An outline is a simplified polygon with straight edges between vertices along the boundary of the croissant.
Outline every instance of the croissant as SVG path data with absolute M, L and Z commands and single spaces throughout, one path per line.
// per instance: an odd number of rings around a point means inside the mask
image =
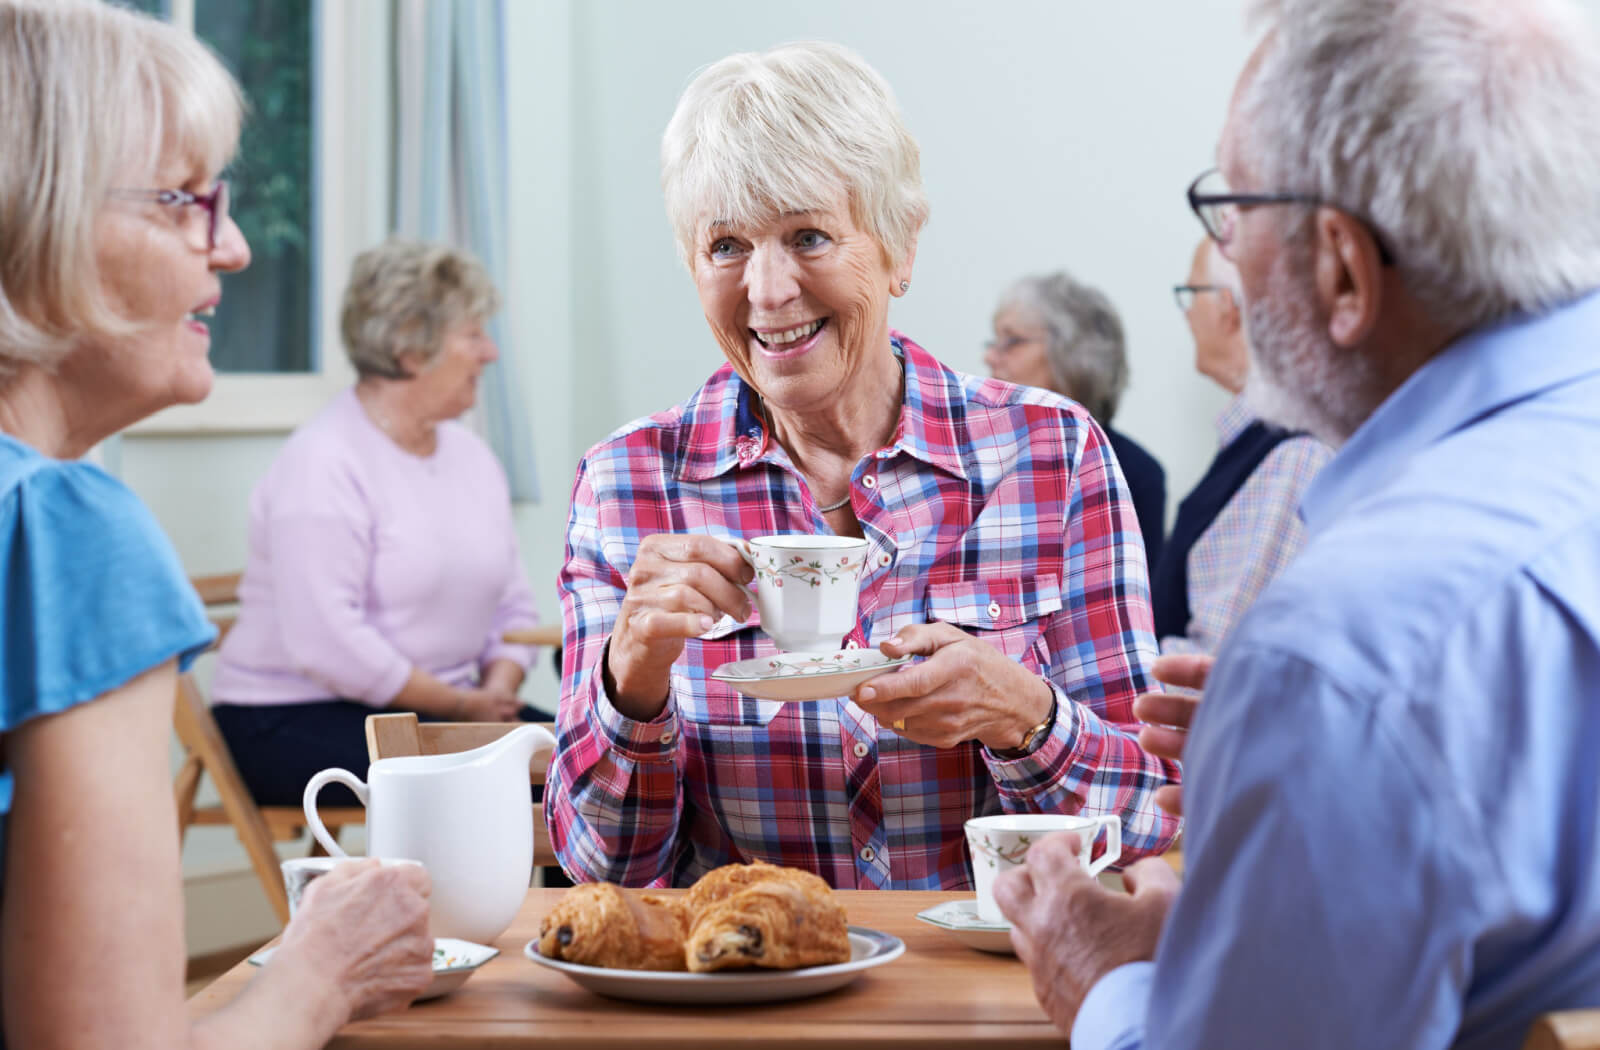
M 756 883 L 773 880 L 792 885 L 806 893 L 822 896 L 831 895 L 831 889 L 823 879 L 811 872 L 756 861 L 748 864 L 728 864 L 709 871 L 693 884 L 681 900 L 688 923 L 691 927 L 706 908 Z
M 821 888 L 819 892 L 805 880 L 769 878 L 747 885 L 706 906 L 693 916 L 684 952 L 689 970 L 696 972 L 755 967 L 788 969 L 848 961 L 851 954 L 845 913 L 823 880 L 809 875 Z
M 541 922 L 538 950 L 543 956 L 592 966 L 620 969 L 682 971 L 686 966 L 683 944 L 686 933 L 686 917 L 678 901 L 653 893 L 629 893 L 610 883 L 589 883 L 572 887 Z

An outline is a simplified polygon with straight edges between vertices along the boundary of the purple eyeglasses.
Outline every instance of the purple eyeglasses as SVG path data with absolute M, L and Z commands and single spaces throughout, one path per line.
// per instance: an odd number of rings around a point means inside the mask
M 180 189 L 112 189 L 110 195 L 118 199 L 147 201 L 170 206 L 184 206 L 195 205 L 205 209 L 208 215 L 207 251 L 215 251 L 218 231 L 222 221 L 228 214 L 229 198 L 227 180 L 218 180 L 213 189 L 207 194 L 197 194 Z

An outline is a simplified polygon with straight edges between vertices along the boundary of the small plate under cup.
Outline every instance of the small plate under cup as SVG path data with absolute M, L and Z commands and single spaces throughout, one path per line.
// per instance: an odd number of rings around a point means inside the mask
M 967 946 L 990 953 L 1014 955 L 1015 951 L 1010 938 L 1010 924 L 989 922 L 978 915 L 976 899 L 969 898 L 944 902 L 917 914 L 916 918 L 947 932 Z
M 860 648 L 825 652 L 788 652 L 727 663 L 716 668 L 710 677 L 752 698 L 782 702 L 803 702 L 847 696 L 860 684 L 912 661 L 913 656 L 889 657 L 877 649 Z
M 461 986 L 475 970 L 499 954 L 500 949 L 453 938 L 435 938 L 432 961 L 433 977 L 429 985 L 417 998 L 418 1002 L 447 995 Z M 264 966 L 277 949 L 276 945 L 252 954 L 247 961 L 252 965 Z

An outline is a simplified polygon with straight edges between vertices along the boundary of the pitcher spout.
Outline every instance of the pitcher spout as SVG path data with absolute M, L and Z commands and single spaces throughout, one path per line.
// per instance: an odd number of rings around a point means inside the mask
M 555 755 L 556 741 L 553 735 L 541 725 L 525 724 L 509 732 L 483 749 L 491 755 L 494 761 L 512 763 L 529 766 L 537 759 L 546 764 Z

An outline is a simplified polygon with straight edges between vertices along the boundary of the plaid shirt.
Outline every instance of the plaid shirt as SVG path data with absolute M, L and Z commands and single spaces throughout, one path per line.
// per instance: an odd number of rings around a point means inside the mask
M 1190 621 L 1185 635 L 1161 638 L 1162 653 L 1200 653 L 1215 655 L 1226 636 L 1269 582 L 1282 572 L 1305 544 L 1306 533 L 1297 513 L 1302 496 L 1319 471 L 1334 455 L 1333 450 L 1312 436 L 1299 435 L 1283 440 L 1272 449 L 1190 549 L 1186 569 Z M 1218 448 L 1227 448 L 1254 420 L 1242 396 L 1236 397 L 1217 419 Z
M 973 741 L 948 750 L 924 747 L 896 734 L 845 698 L 792 705 L 748 699 L 709 677 L 720 664 L 776 651 L 757 627 L 725 620 L 703 638 L 689 640 L 672 670 L 669 701 L 658 719 L 644 724 L 619 714 L 605 693 L 600 668 L 639 542 L 654 533 L 703 533 L 723 538 L 830 531 L 801 475 L 762 425 L 749 388 L 725 365 L 684 404 L 621 429 L 589 452 L 577 469 L 560 584 L 566 633 L 558 750 L 546 789 L 547 816 L 558 857 L 574 878 L 634 885 L 684 885 L 721 863 L 759 859 L 814 871 L 838 888 L 963 889 L 972 886 L 963 823 L 968 817 L 1004 811 L 1114 813 L 1123 819 L 1124 860 L 1167 847 L 1178 824 L 1154 806 L 1151 793 L 1179 771 L 1137 747 L 1131 701 L 1153 685 L 1147 669 L 1156 652 L 1144 557 L 1131 503 L 1104 436 L 1081 407 L 1050 393 L 955 373 L 896 332 L 891 335 L 905 366 L 904 407 L 893 443 L 861 461 L 852 472 L 852 502 L 870 546 L 851 646 L 871 646 L 907 625 L 943 619 L 979 636 L 1051 683 L 1059 703 L 1053 731 L 1026 756 L 1007 758 Z

